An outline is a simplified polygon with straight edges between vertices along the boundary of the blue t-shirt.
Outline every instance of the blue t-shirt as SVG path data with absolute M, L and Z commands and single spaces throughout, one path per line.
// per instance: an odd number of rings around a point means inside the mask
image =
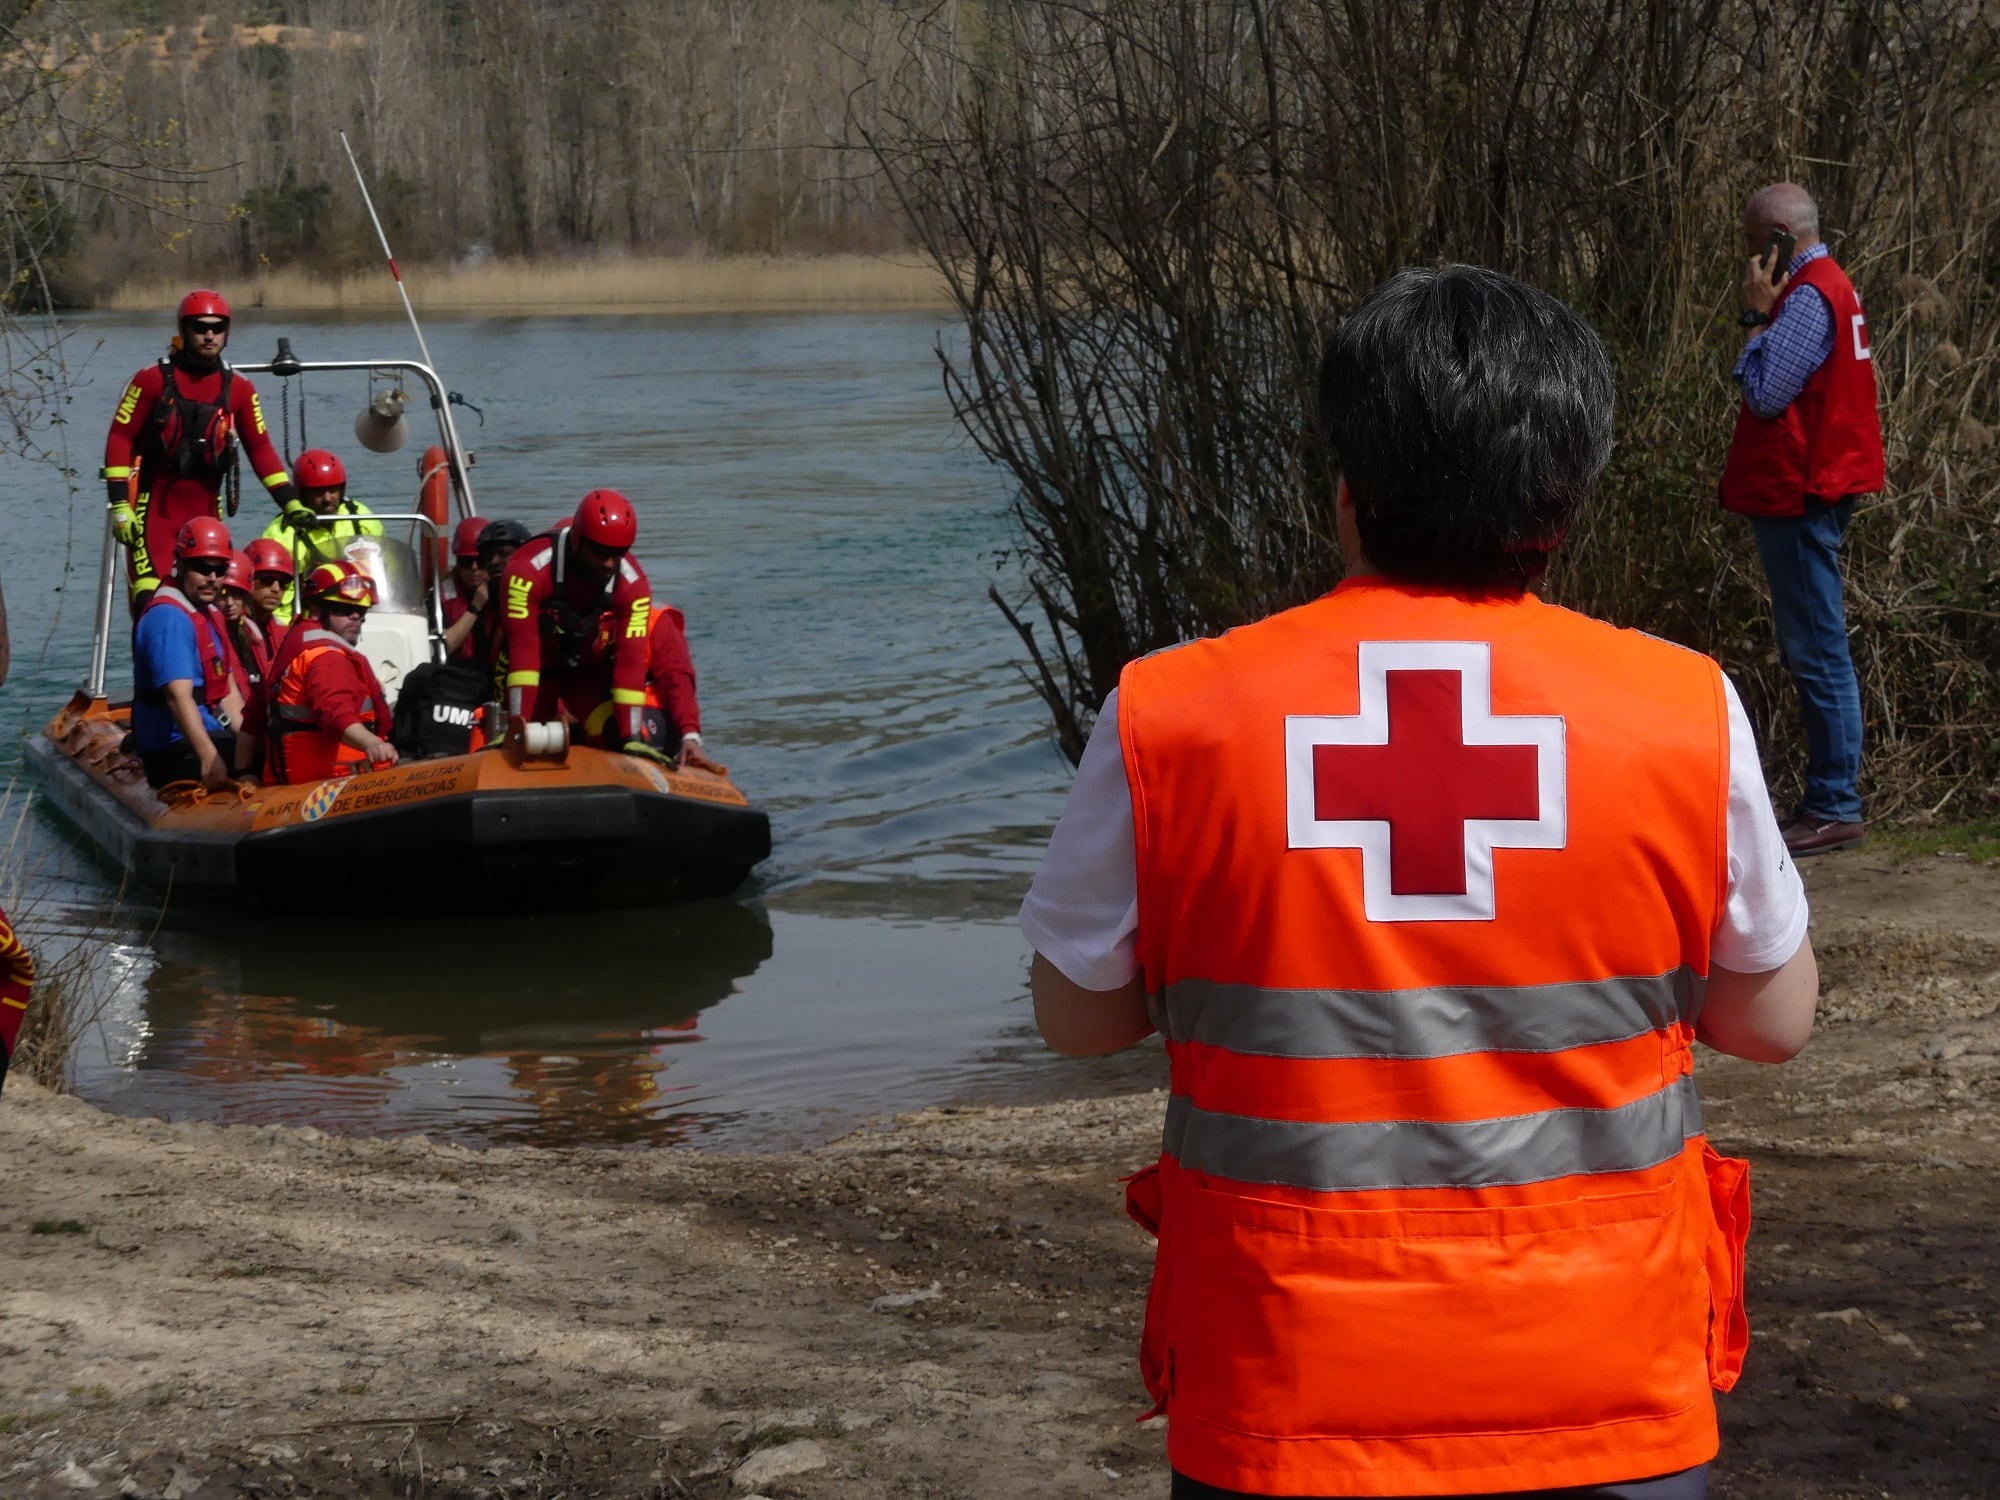
M 214 734 L 222 728 L 201 699 L 205 678 L 193 622 L 183 610 L 169 604 L 148 607 L 141 615 L 134 633 L 134 667 L 135 693 L 131 719 L 136 746 L 142 756 L 168 750 L 184 738 L 161 694 L 166 684 L 176 680 L 191 681 L 205 729 Z M 219 642 L 214 641 L 213 628 L 203 622 L 219 655 Z

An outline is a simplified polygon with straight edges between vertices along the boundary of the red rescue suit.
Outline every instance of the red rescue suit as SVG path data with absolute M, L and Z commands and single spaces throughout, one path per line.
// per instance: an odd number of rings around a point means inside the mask
M 649 629 L 649 655 L 646 697 L 648 706 L 660 709 L 664 713 L 674 740 L 663 748 L 674 750 L 679 736 L 701 732 L 695 674 L 685 633 L 684 614 L 674 606 L 652 608 Z
M 1850 496 L 1878 493 L 1885 485 L 1885 465 L 1872 354 L 1859 297 L 1849 279 L 1829 257 L 1803 265 L 1771 309 L 1774 320 L 1796 288 L 1810 285 L 1828 304 L 1833 330 L 1833 349 L 1781 415 L 1767 421 L 1742 402 L 1718 493 L 1721 506 L 1733 512 L 1755 516 L 1801 516 L 1808 496 L 1829 504 Z
M 439 584 L 439 597 L 443 624 L 447 631 L 471 611 L 470 598 L 461 590 L 455 569 Z M 477 661 L 481 621 L 477 621 L 451 653 L 451 660 Z
M 504 581 L 504 640 L 508 713 L 530 721 L 550 721 L 562 715 L 588 727 L 594 720 L 606 744 L 616 747 L 642 736 L 650 646 L 650 588 L 644 572 L 629 556 L 621 559 L 610 579 L 601 582 L 577 564 L 570 550 L 570 527 L 566 524 L 519 547 L 510 560 Z
M 367 765 L 367 753 L 341 739 L 345 729 L 360 722 L 383 740 L 391 734 L 392 718 L 386 697 L 366 656 L 337 635 L 308 619 L 291 629 L 267 679 L 271 698 L 266 755 L 266 780 L 273 783 L 302 783 L 351 775 Z
M 36 974 L 34 959 L 18 938 L 4 912 L 0 912 L 0 1084 L 4 1079 L 18 1040 Z
M 112 504 L 131 503 L 142 529 L 141 541 L 129 551 L 126 570 L 135 594 L 156 586 L 173 565 L 175 539 L 183 523 L 196 517 L 218 515 L 217 499 L 229 466 L 231 439 L 240 440 L 255 472 L 281 507 L 295 495 L 283 461 L 269 435 L 253 385 L 222 362 L 206 373 L 192 370 L 175 354 L 135 374 L 120 400 L 107 437 L 103 472 Z
M 1728 720 L 1721 672 L 1708 657 L 1533 600 L 1471 600 L 1359 578 L 1312 604 L 1127 665 L 1121 679 L 1119 729 L 1135 821 L 1138 965 L 1171 1065 L 1164 1152 L 1127 1195 L 1159 1243 L 1141 1356 L 1147 1387 L 1169 1416 L 1168 1454 L 1175 1469 L 1211 1486 L 1266 1495 L 1430 1495 L 1538 1491 L 1678 1472 L 1716 1454 L 1715 1389 L 1733 1385 L 1747 1344 L 1741 1285 L 1748 1169 L 1708 1148 L 1692 1079 L 1694 1026 L 1727 893 Z

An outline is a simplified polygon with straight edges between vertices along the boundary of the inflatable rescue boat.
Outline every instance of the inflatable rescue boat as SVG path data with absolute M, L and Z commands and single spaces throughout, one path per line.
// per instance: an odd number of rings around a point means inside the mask
M 110 641 L 124 624 L 118 548 L 107 523 L 90 678 L 25 750 L 27 767 L 48 804 L 77 826 L 107 860 L 146 884 L 176 894 L 248 894 L 282 905 L 300 881 L 379 910 L 376 901 L 411 899 L 422 912 L 448 907 L 640 906 L 729 894 L 770 851 L 769 821 L 726 777 L 570 743 L 566 725 L 511 722 L 503 736 L 477 750 L 302 785 L 234 786 L 210 793 L 191 781 L 153 790 L 128 742 L 130 703 L 113 701 L 104 689 Z M 238 367 L 287 379 L 306 371 L 344 370 L 410 377 L 428 386 L 442 441 L 424 455 L 416 511 L 374 514 L 384 530 L 346 542 L 345 556 L 376 579 L 378 598 L 358 642 L 392 701 L 415 666 L 445 658 L 437 584 L 448 564 L 443 545 L 452 517 L 477 514 L 445 391 L 428 366 L 405 362 L 303 363 L 281 341 L 279 358 L 267 365 Z

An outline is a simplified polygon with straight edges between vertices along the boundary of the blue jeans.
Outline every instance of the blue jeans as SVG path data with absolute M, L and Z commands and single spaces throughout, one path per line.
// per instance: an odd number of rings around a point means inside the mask
M 1848 647 L 1838 550 L 1853 510 L 1853 496 L 1825 505 L 1808 496 L 1803 516 L 1750 518 L 1770 588 L 1780 657 L 1795 682 L 1801 704 L 1809 756 L 1800 812 L 1824 821 L 1859 822 L 1863 812 L 1858 786 L 1863 730 L 1858 682 Z

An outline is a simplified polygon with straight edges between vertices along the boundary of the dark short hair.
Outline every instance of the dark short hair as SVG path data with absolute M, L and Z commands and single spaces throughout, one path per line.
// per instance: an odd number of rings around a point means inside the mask
M 1478 593 L 1519 593 L 1533 583 L 1569 530 L 1611 454 L 1614 381 L 1608 354 L 1589 324 L 1561 302 L 1500 273 L 1474 266 L 1405 270 L 1369 294 L 1329 338 L 1318 373 L 1317 409 L 1322 435 L 1353 496 L 1362 549 L 1372 566 L 1398 581 Z

